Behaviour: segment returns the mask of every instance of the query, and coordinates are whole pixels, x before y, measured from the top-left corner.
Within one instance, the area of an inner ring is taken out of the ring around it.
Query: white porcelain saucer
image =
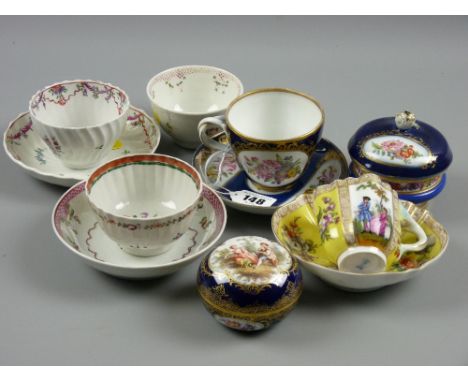
[[[58,238],[67,248],[80,257],[89,265],[105,273],[118,277],[134,279],[156,278],[174,272],[190,263],[204,254],[214,246],[224,231],[227,219],[226,209],[222,201],[215,191],[204,185],[203,190],[203,201],[199,203],[194,219],[190,228],[169,251],[163,254],[151,257],[140,257],[127,254],[102,231],[86,197],[85,190],[85,182],[81,182],[68,190],[58,201],[53,211],[52,218],[53,229]]]
[[[3,142],[5,151],[12,160],[34,177],[46,182],[67,187],[87,178],[94,169],[76,170],[67,168],[53,154],[32,126],[29,112],[24,112],[12,121],[5,132]],[[121,137],[117,139],[110,153],[103,159],[103,163],[123,155],[141,153],[153,153],[158,147],[161,135],[159,126],[143,111],[132,106],[131,105],[127,121],[127,125]]]
[[[318,144],[309,165],[292,189],[280,194],[268,195],[252,189],[245,173],[240,167],[236,160],[234,153],[230,151],[226,153],[212,150],[202,145],[195,151],[192,161],[193,166],[200,172],[205,183],[214,188],[226,204],[235,209],[254,214],[271,215],[276,209],[292,200],[300,194],[321,185],[330,183],[337,179],[342,179],[348,177],[348,168],[346,159],[342,152],[329,140],[322,138]],[[237,198],[233,198],[233,193],[240,194],[244,191],[254,192],[267,198],[273,198],[274,202],[270,205],[246,204],[242,202]],[[223,134],[219,134],[213,129],[213,138],[221,140],[225,139]]]

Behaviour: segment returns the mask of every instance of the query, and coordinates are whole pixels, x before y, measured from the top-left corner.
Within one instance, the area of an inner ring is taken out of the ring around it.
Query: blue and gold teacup
[[[232,149],[236,156],[239,164],[247,174],[250,187],[264,193],[276,193],[285,191],[292,187],[295,181],[299,179],[309,163],[310,159],[321,136],[324,120],[324,112],[319,102],[309,95],[291,89],[277,88],[265,88],[251,91],[236,98],[228,107],[224,116],[210,117],[201,120],[198,127],[200,139],[204,145],[216,150],[223,150]],[[227,134],[226,142],[222,143],[212,138],[211,130],[214,126]]]

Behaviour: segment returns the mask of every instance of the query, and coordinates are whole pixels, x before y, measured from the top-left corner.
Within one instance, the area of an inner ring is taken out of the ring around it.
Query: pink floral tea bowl
[[[139,256],[152,256],[166,253],[189,228],[196,210],[201,201],[203,187],[200,175],[194,168],[182,160],[167,155],[149,154],[147,155],[133,155],[121,157],[104,164],[92,173],[86,183],[86,195],[103,231],[127,253]]]
[[[65,166],[74,169],[84,169],[92,167],[98,163],[111,151],[113,143],[117,140],[124,130],[130,105],[129,98],[124,91],[113,85],[91,80],[73,80],[53,84],[37,92],[29,102],[29,111],[33,125],[56,157],[60,159]]]

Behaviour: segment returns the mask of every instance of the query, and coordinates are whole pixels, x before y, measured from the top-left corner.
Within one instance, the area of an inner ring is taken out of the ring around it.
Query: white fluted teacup
[[[130,102],[126,93],[114,85],[92,80],[73,80],[56,83],[48,86],[34,94],[29,103],[29,110],[34,128],[38,130],[42,138],[52,151],[62,162],[65,166],[74,169],[84,169],[92,167],[101,161],[111,150],[114,142],[122,133],[126,123]]]
[[[103,231],[127,253],[139,256],[153,256],[167,252],[189,229],[197,208],[201,208],[203,187],[200,174],[186,162],[171,156],[156,154],[137,155],[121,157],[106,163],[98,168],[91,174],[86,183],[86,195]]]

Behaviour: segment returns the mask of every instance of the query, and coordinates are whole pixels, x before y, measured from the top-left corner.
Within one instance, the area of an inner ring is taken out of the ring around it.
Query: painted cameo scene
[[[392,195],[391,191],[384,189],[380,184],[370,181],[368,182],[350,186],[350,192],[354,231],[357,242],[361,245],[377,245],[382,248],[386,246],[391,236],[392,230],[392,218],[393,214]]]
[[[286,281],[292,262],[285,249],[274,243],[262,238],[256,237],[243,237],[229,240],[217,249],[210,257],[209,262],[209,266],[213,273],[213,275],[218,283],[235,282],[243,284],[273,284],[280,286]]]

